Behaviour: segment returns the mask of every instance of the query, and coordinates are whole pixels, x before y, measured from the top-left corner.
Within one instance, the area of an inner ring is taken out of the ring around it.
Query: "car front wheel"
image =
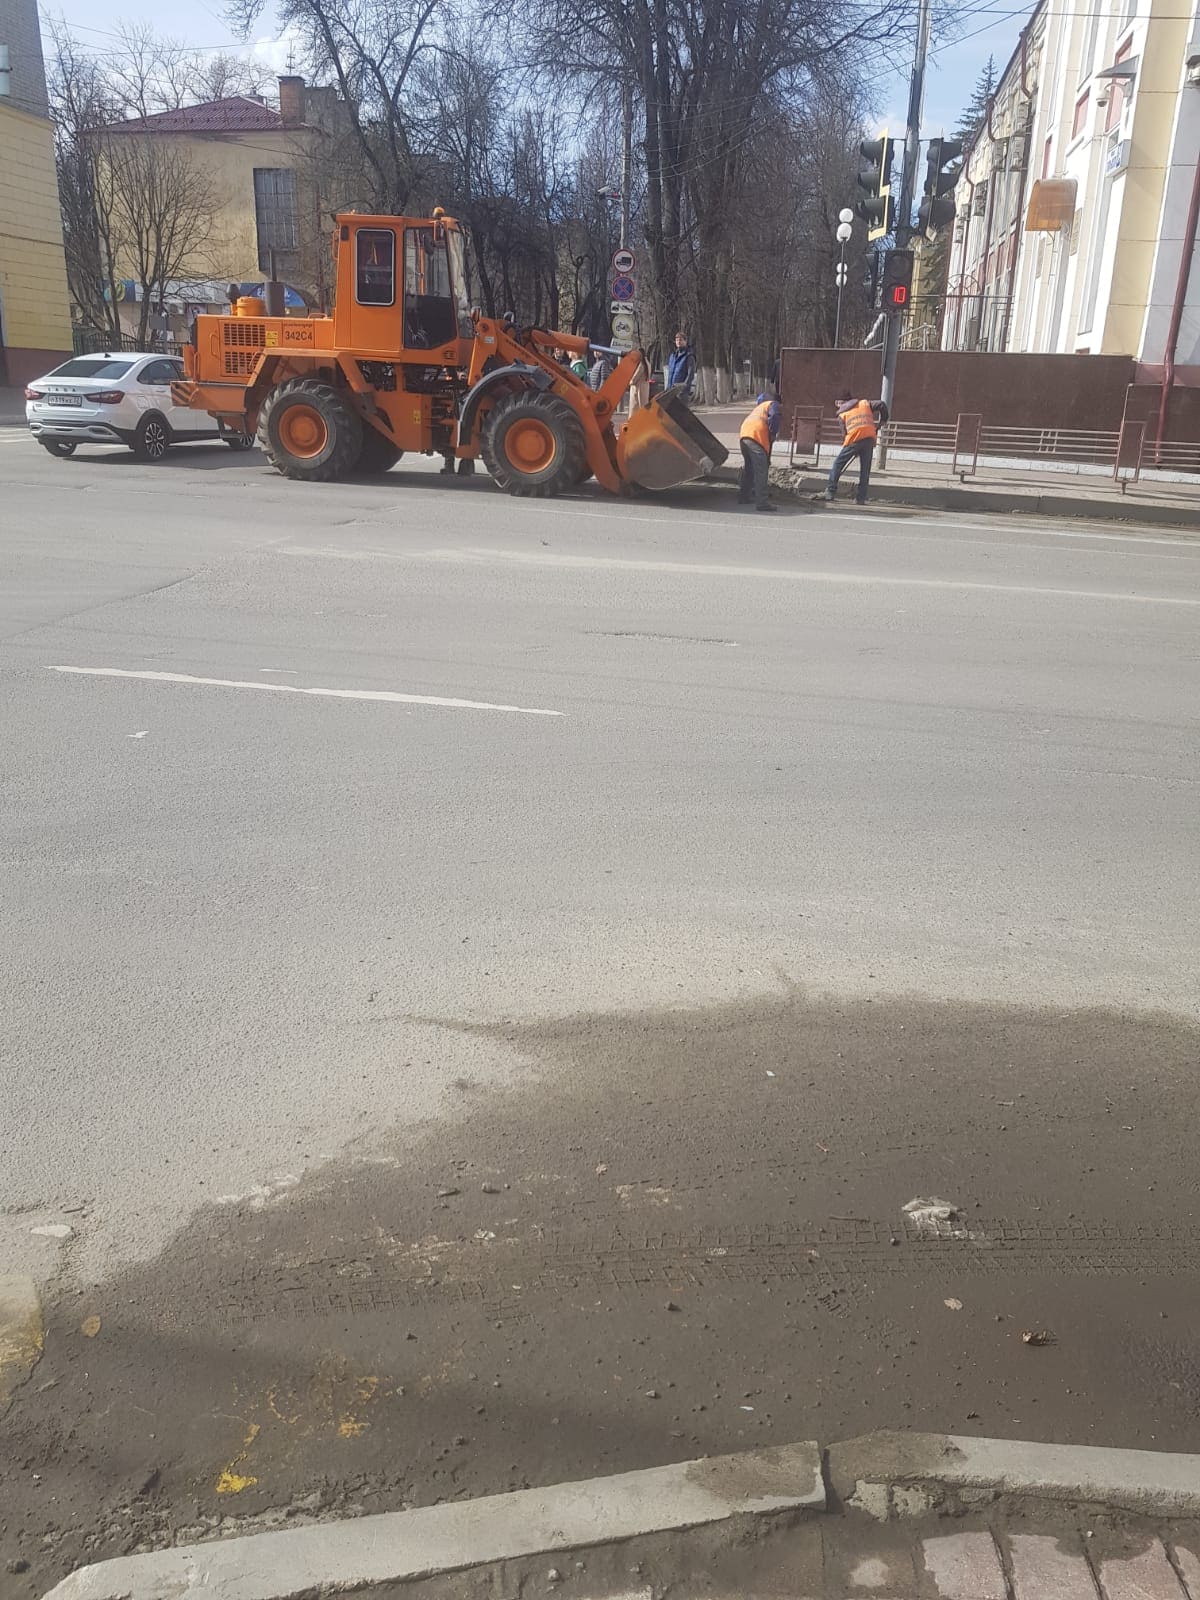
[[[236,452],[247,451],[255,447],[256,441],[253,435],[238,433],[226,433],[222,435],[224,443],[232,450]]]
[[[70,457],[75,451],[77,447],[76,442],[51,439],[38,439],[41,445],[50,455],[58,457]]]
[[[156,415],[152,414],[143,418],[137,429],[132,446],[133,452],[139,459],[150,462],[158,462],[164,458],[170,445],[170,431],[164,419]]]

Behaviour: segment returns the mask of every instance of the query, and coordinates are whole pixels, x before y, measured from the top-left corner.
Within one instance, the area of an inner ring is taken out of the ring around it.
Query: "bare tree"
[[[309,69],[319,78],[331,77],[339,89],[374,205],[383,212],[403,212],[416,181],[417,163],[410,130],[414,114],[411,101],[417,66],[432,46],[436,19],[450,20],[452,0],[280,0],[274,12],[281,29],[289,29],[302,40]],[[262,14],[266,0],[231,0],[228,17],[246,33]]]
[[[608,221],[595,195],[606,175],[601,116],[578,106],[570,95],[547,102],[522,93],[521,77],[495,45],[463,29],[447,28],[417,69],[415,102],[428,110],[410,124],[418,168],[413,204],[447,206],[469,227],[472,291],[490,315],[512,308],[522,320],[557,326],[588,324],[601,338],[601,281],[609,260]]]
[[[56,162],[70,295],[84,324],[115,340],[122,334],[118,311],[120,279],[131,276],[141,288],[138,341],[148,336],[149,319],[169,280],[198,272],[205,247],[213,232],[217,200],[212,182],[169,139],[140,137],[135,131],[121,131],[121,123],[194,102],[265,86],[265,68],[225,52],[209,55],[158,35],[147,25],[119,24],[115,44],[98,53],[81,47],[60,19],[48,23],[51,46],[47,76],[56,141]]]
[[[187,81],[189,97],[198,102],[213,101],[238,95],[263,99],[274,87],[274,76],[265,64],[251,56],[243,56],[226,51],[207,53],[193,51]]]
[[[640,107],[645,191],[642,225],[656,315],[661,329],[678,325],[687,303],[685,275],[692,256],[702,259],[705,308],[698,308],[706,364],[716,357],[706,346],[725,344],[731,253],[730,221],[748,173],[748,153],[765,118],[798,101],[817,74],[840,62],[859,72],[909,20],[909,0],[847,0],[835,7],[799,0],[595,0],[534,0],[523,15],[522,50],[548,74],[570,73],[582,82],[610,84],[629,74]]]
[[[148,339],[151,314],[162,305],[167,283],[205,268],[204,250],[213,233],[218,198],[213,183],[193,164],[185,150],[171,140],[110,131],[95,136],[100,148],[96,169],[98,206],[109,220],[110,249],[141,290],[137,338],[140,346]]]
[[[839,211],[854,198],[862,112],[852,84],[817,81],[795,110],[778,110],[749,149],[746,175],[733,216],[730,355],[733,360],[749,359],[753,373],[766,376],[782,345],[831,345],[835,334],[837,295],[834,267],[841,253],[835,237]],[[842,298],[842,337],[861,335],[870,314],[863,233],[859,225],[846,253],[851,278]]]
[[[149,22],[119,22],[114,27],[115,42],[100,55],[99,62],[109,94],[124,116],[146,117],[159,111],[177,109],[197,98],[191,92],[196,56],[183,42],[157,33]]]
[[[84,323],[116,339],[120,335],[111,218],[107,212],[105,186],[99,181],[97,131],[120,113],[98,60],[81,50],[61,22],[49,22],[51,48],[47,78],[55,140],[56,164],[70,297]]]

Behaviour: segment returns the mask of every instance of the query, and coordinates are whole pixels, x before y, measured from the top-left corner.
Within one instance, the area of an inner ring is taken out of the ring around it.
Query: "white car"
[[[235,451],[253,448],[253,437],[231,432],[206,413],[175,405],[170,384],[185,375],[181,359],[159,353],[103,353],[76,356],[25,388],[26,417],[34,437],[51,455],[70,456],[81,443],[127,445],[142,461],[159,462],[173,444],[222,440]]]

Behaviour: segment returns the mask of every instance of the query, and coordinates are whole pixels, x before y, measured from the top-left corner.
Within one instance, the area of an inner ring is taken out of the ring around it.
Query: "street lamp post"
[[[834,348],[840,344],[840,327],[843,290],[847,280],[847,270],[845,260],[845,247],[852,234],[853,211],[845,207],[839,214],[839,221],[835,237],[840,246],[840,258],[836,268],[837,300]]]

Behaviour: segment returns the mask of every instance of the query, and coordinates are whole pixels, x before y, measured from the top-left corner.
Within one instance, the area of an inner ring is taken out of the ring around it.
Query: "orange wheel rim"
[[[552,463],[558,450],[553,431],[542,421],[532,418],[524,418],[513,423],[505,438],[505,451],[511,464],[523,472],[530,473],[542,471]]]
[[[295,457],[310,458],[319,455],[328,442],[328,429],[325,419],[317,409],[307,404],[295,404],[286,409],[280,419],[279,432],[280,443]]]

